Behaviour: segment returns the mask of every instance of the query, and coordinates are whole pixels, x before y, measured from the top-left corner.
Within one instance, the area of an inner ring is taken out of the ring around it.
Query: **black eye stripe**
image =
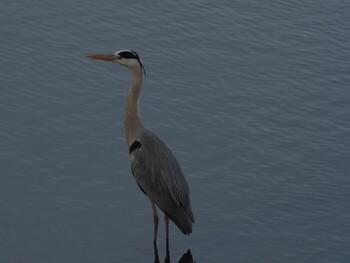
[[[134,59],[138,59],[138,56],[136,52],[132,51],[122,51],[117,54],[119,55],[123,58],[127,58],[128,59],[132,58]]]
[[[137,59],[140,65],[141,69],[145,76],[146,76],[145,70],[140,58],[139,57],[136,51],[130,50],[122,50],[116,53],[117,56],[118,54],[121,58],[128,59]]]

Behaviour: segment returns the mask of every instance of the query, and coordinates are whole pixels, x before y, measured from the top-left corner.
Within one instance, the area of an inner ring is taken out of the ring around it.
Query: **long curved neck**
[[[125,134],[128,147],[132,144],[137,137],[140,131],[144,129],[139,113],[139,97],[142,87],[143,81],[143,77],[142,72],[140,67],[134,67],[136,68],[131,68],[132,80],[131,86],[129,87],[127,96],[126,100],[124,120],[125,130]]]

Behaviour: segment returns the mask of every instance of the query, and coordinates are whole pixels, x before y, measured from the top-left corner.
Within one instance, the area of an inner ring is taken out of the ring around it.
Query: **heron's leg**
[[[164,262],[166,263],[170,263],[170,257],[169,240],[169,219],[167,215],[164,216],[166,228],[166,256]]]
[[[158,250],[156,242],[153,243],[154,249],[155,258],[154,263],[160,263],[159,258]]]
[[[158,228],[159,222],[159,217],[158,217],[156,208],[155,203],[151,201],[153,213],[154,230],[154,237],[153,242],[156,243],[157,237]]]
[[[164,215],[165,224],[166,228],[166,240],[168,243],[169,239],[169,217],[166,215]]]

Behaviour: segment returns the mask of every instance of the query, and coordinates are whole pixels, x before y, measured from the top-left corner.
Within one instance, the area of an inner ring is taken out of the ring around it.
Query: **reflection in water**
[[[184,254],[183,255],[178,262],[179,263],[195,263],[195,261],[193,261],[193,258],[190,249],[188,249],[188,251]],[[169,244],[169,240],[167,240],[166,243],[166,257],[165,255],[164,263],[170,263],[170,255]],[[158,250],[156,242],[153,243],[154,248],[154,252],[155,258],[154,263],[160,263],[159,257]]]
[[[190,249],[188,249],[188,250],[181,258],[178,263],[195,263],[195,261],[193,261],[193,259],[192,255],[190,251]]]

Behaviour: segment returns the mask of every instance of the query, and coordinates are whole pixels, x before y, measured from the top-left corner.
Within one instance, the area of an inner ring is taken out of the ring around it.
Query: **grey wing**
[[[163,210],[176,225],[186,234],[191,233],[192,227],[192,222],[194,222],[194,218],[189,197],[189,187],[178,163],[176,159],[170,150],[161,140],[151,133],[147,132],[136,142],[130,147],[131,169],[136,180],[141,189],[152,201],[156,203],[159,208]]]

